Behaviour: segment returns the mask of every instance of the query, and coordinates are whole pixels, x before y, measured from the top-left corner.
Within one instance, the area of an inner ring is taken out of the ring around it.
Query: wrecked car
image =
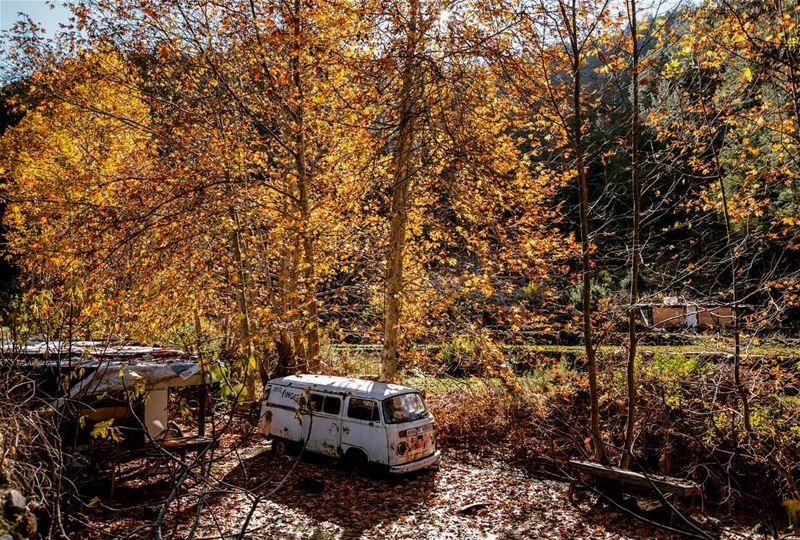
[[[360,472],[375,468],[398,474],[419,470],[437,464],[441,454],[436,448],[436,429],[433,416],[426,407],[422,393],[411,387],[354,378],[307,374],[276,378],[267,383],[259,421],[259,430],[272,438],[273,449],[277,454],[292,453],[301,450],[339,458],[349,467]]]
[[[210,376],[196,359],[181,351],[167,348],[142,346],[134,344],[85,341],[75,342],[43,341],[28,343],[5,352],[17,361],[16,367],[35,381],[36,402],[43,408],[59,415],[59,429],[63,444],[81,454],[94,453],[98,459],[128,458],[135,454],[167,446],[182,451],[205,447],[210,442],[205,438],[206,406]],[[169,393],[192,387],[190,392],[198,403],[197,436],[184,436],[178,426],[170,420]],[[109,451],[105,442],[119,447]]]

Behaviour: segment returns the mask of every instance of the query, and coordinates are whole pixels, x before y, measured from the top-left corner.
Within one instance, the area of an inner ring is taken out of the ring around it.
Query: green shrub
[[[669,407],[676,408],[681,405],[681,383],[697,376],[700,371],[700,364],[696,358],[677,353],[656,353],[651,361],[646,367],[645,371],[647,375],[656,379],[662,386],[664,390],[665,402]]]

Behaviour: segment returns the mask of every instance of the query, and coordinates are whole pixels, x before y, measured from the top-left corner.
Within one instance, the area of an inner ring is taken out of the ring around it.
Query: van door
[[[382,464],[388,464],[388,452],[385,425],[381,422],[380,409],[377,401],[363,398],[349,397],[347,401],[346,412],[342,419],[342,430],[341,445],[344,452],[351,448],[358,448],[366,452],[369,461]]]
[[[341,426],[341,415],[342,401],[341,397],[316,393],[311,393],[309,397],[310,407],[313,412],[313,420],[304,415],[304,422],[311,421],[311,432],[306,449],[313,452],[336,457],[340,446]]]

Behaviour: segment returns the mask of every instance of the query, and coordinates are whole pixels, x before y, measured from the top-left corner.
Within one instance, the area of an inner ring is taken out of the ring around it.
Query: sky
[[[13,71],[4,60],[6,49],[10,44],[2,38],[15,22],[22,19],[21,13],[25,13],[43,28],[47,37],[53,37],[59,30],[59,23],[67,23],[71,13],[60,2],[65,0],[55,0],[49,4],[46,0],[0,0],[0,87],[8,82],[19,78],[20,74]]]
[[[45,0],[0,0],[0,30],[7,30],[17,20],[19,12],[23,12],[42,25],[50,37],[58,30],[58,22],[66,22],[69,16],[69,11],[57,0],[53,0],[54,10],[50,8]],[[642,0],[642,6],[646,11],[653,8],[647,3],[662,4],[661,12],[682,2],[682,0]]]
[[[23,12],[30,16],[33,20],[42,25],[49,36],[51,36],[59,29],[58,24],[67,22],[70,14],[68,10],[61,5],[57,0],[53,2],[54,10],[50,8],[45,0],[0,0],[0,30],[8,30],[19,18],[18,12]]]
[[[18,20],[20,11],[25,13],[42,26],[51,38],[59,29],[58,24],[67,22],[70,12],[57,0],[51,2],[55,8],[51,9],[46,0],[0,0],[0,30],[7,30]],[[680,3],[686,3],[687,0],[640,0],[645,11],[652,11],[652,5],[661,4],[660,13]]]
[[[7,31],[13,24],[21,18],[20,13],[25,13],[43,27],[48,37],[53,37],[59,29],[59,23],[67,23],[71,13],[61,4],[66,0],[53,0],[49,2],[45,0],[0,0],[0,59],[2,59],[4,45],[2,37],[3,31]],[[640,9],[647,12],[654,11],[653,5],[661,5],[660,13],[664,13],[667,9],[679,4],[691,3],[697,0],[640,0]],[[9,74],[5,72],[0,61],[0,86]],[[611,0],[612,5],[617,2],[623,5],[621,0]]]

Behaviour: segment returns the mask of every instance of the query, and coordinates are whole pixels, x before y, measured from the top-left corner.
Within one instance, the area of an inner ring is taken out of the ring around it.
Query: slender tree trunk
[[[195,354],[200,355],[203,351],[203,347],[204,341],[203,337],[202,324],[196,298],[195,299],[195,306],[193,310],[193,314],[195,337],[195,341],[194,346],[195,350]]]
[[[578,42],[577,19],[578,7],[575,0],[572,0],[571,11],[564,21],[569,27],[569,35],[573,68],[573,144],[575,152],[580,194],[580,218],[582,265],[582,302],[584,343],[587,359],[589,375],[590,407],[590,433],[594,449],[594,459],[603,463],[608,462],[600,429],[596,352],[593,343],[591,295],[592,285],[592,271],[590,255],[589,214],[589,194],[582,133],[582,85],[581,81],[582,55]],[[564,5],[562,0],[561,9],[564,16]]]
[[[306,357],[308,369],[313,372],[318,371],[320,367],[319,344],[319,319],[317,301],[317,291],[315,269],[314,242],[312,234],[309,230],[309,201],[305,179],[301,184],[300,196],[303,218],[303,243],[304,259],[303,272],[306,295],[305,304],[305,311],[307,319],[305,323],[307,348]],[[305,170],[305,164],[302,169]]]
[[[268,353],[263,355],[263,361],[258,364],[260,376],[264,385],[268,382],[272,375],[287,375],[289,372],[287,367],[290,363],[292,351],[288,335],[283,330],[283,325],[274,318],[267,324],[275,346],[277,359],[274,373],[270,373],[269,357]],[[268,243],[266,231],[261,228],[258,232],[258,240],[259,257],[261,264],[261,271],[263,278],[269,304],[274,314],[282,312],[283,308],[271,275],[270,259],[267,247]],[[288,349],[284,344],[289,344]]]
[[[310,206],[308,190],[309,177],[307,167],[304,116],[304,92],[300,68],[302,44],[302,33],[301,18],[302,0],[294,0],[294,19],[293,26],[295,43],[295,53],[292,59],[293,82],[297,101],[295,112],[295,163],[297,175],[302,226],[301,233],[304,259],[302,270],[306,295],[305,300],[305,315],[307,320],[302,323],[305,330],[306,344],[305,353],[306,367],[311,371],[319,371],[319,346],[317,294],[313,235],[310,230]]]
[[[391,206],[390,236],[387,257],[387,267],[384,306],[384,340],[382,354],[382,379],[391,380],[396,376],[400,325],[403,262],[405,243],[414,140],[414,108],[415,104],[414,89],[414,73],[416,45],[417,4],[416,0],[412,0],[410,7],[410,25],[407,38],[400,97],[399,124],[397,147],[395,151]]]
[[[239,218],[235,208],[230,207],[229,211],[235,228],[231,235],[232,248],[238,277],[237,304],[239,323],[239,341],[240,349],[245,356],[246,367],[245,386],[249,399],[255,399],[255,370],[250,367],[251,362],[254,358],[254,347],[249,314],[249,304],[247,281],[247,274],[244,253],[243,241],[241,235]]]
[[[290,309],[295,315],[291,322],[292,334],[292,340],[294,344],[294,348],[295,368],[300,371],[307,372],[307,365],[306,348],[304,344],[303,322],[301,305],[302,301],[300,295],[299,282],[302,260],[302,241],[301,234],[295,234],[294,245],[291,250],[291,269],[289,274],[290,278],[289,282],[290,286]]]
[[[734,338],[734,383],[741,402],[744,428],[747,433],[751,433],[749,396],[741,378],[741,361],[740,324],[738,278],[738,267],[736,250],[732,240],[732,229],[727,194],[723,178],[721,165],[717,150],[714,154],[723,207],[726,233],[726,242],[728,246],[731,270],[731,290]]]
[[[282,319],[279,323],[279,330],[276,342],[277,357],[276,376],[285,376],[293,373],[297,366],[294,351],[292,344],[292,335],[289,322]],[[290,305],[289,294],[289,289],[291,281],[288,276],[289,267],[291,256],[291,250],[286,248],[279,277],[280,289],[279,313],[286,313]]]
[[[290,234],[286,233],[283,237],[283,245],[287,246],[283,250],[278,275],[278,292],[276,306],[276,316],[280,316],[279,327],[279,338],[276,343],[278,358],[276,369],[276,375],[281,376],[293,373],[296,368],[296,363],[292,343],[291,323],[286,314],[292,310],[294,291],[294,281],[291,276],[295,249],[291,247],[293,241]],[[290,204],[287,200],[284,205],[284,212],[288,212]]]
[[[633,204],[633,217],[630,301],[628,316],[629,345],[626,372],[627,396],[627,415],[624,446],[620,462],[621,467],[628,468],[634,443],[635,431],[637,390],[636,371],[637,341],[637,306],[639,299],[639,281],[641,250],[640,241],[641,217],[641,191],[639,146],[640,142],[639,93],[639,51],[636,0],[628,0],[627,5],[631,30],[632,60],[632,80],[631,85],[632,99],[631,146],[631,173]]]
[[[283,251],[279,274],[280,293],[279,298],[279,310],[276,314],[282,315],[280,338],[277,344],[278,358],[277,375],[291,374],[297,371],[307,371],[305,357],[305,348],[303,344],[303,329],[301,311],[301,302],[298,282],[302,256],[302,231],[289,230],[284,235],[283,243],[286,247]],[[283,201],[283,212],[287,215],[296,215],[296,200],[286,196]],[[295,192],[296,186],[287,180],[286,192]]]

